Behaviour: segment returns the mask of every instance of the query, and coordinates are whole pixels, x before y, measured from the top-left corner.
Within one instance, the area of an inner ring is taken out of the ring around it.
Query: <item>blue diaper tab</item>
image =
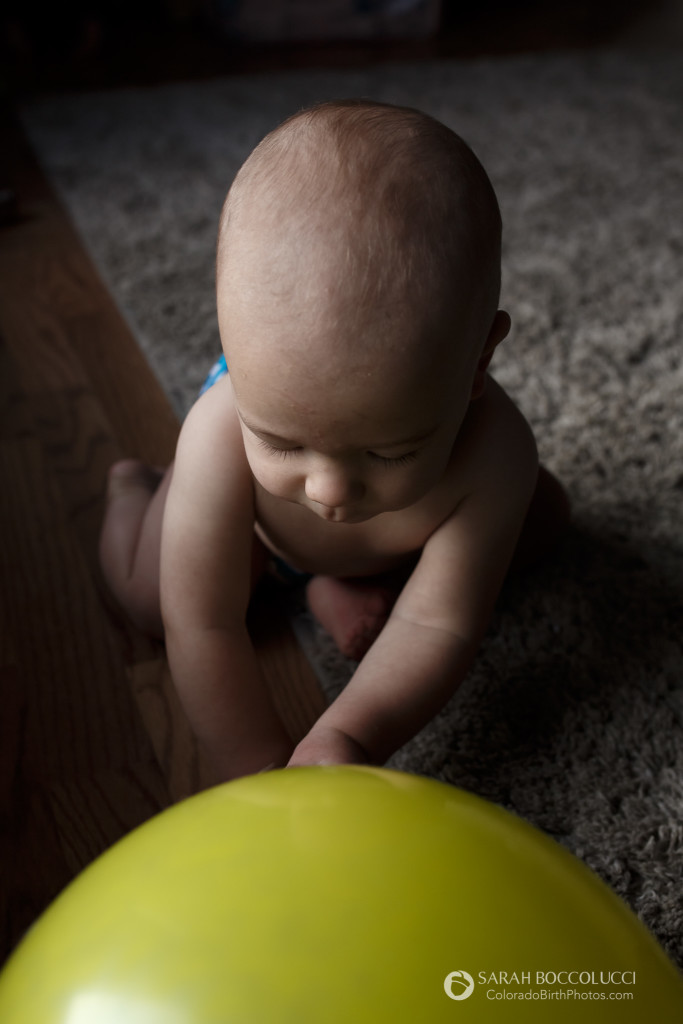
[[[219,359],[212,366],[206,379],[199,392],[200,396],[210,389],[217,381],[228,374],[228,369],[225,356],[221,355]]]

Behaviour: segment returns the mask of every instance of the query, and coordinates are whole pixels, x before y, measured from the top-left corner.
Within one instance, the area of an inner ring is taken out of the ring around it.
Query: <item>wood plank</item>
[[[19,366],[21,385],[28,394],[86,385],[94,392],[108,420],[114,424],[122,451],[157,464],[167,464],[173,456],[179,425],[167,398],[88,255],[76,229],[38,163],[16,118],[6,110],[0,113],[0,130],[6,143],[5,172],[8,186],[17,192],[20,216],[15,224],[4,227],[0,240],[0,280],[3,286],[0,307],[0,331]]]
[[[147,761],[130,762],[121,768],[63,782],[56,782],[47,788],[49,806],[59,839],[62,855],[70,875],[75,876],[92,861],[130,831],[150,818],[172,802],[156,759],[152,754]]]
[[[152,465],[167,466],[174,456],[179,429],[179,424],[168,399],[121,316],[106,292],[99,310],[95,315],[73,317],[68,320],[69,335],[73,349],[86,369],[90,385],[108,419],[116,425],[116,435],[122,455],[140,458]]]
[[[0,884],[0,964],[37,917],[72,879],[73,874],[66,862],[46,791],[23,777],[15,788],[10,812],[4,819],[6,826],[0,835],[0,862],[3,866]]]
[[[0,816],[0,958],[5,955],[32,921],[73,876],[104,849],[149,816],[206,785],[209,777],[173,688],[163,646],[141,635],[127,620],[103,586],[97,553],[108,466],[124,454],[163,464],[172,457],[179,427],[171,407],[16,125],[1,120],[11,185],[18,192],[20,219],[0,230],[0,647]],[[279,596],[255,608],[249,622],[262,669],[292,736],[303,732],[325,704],[312,671],[297,646]]]
[[[86,378],[107,419],[116,422],[116,433],[122,454],[131,454],[157,464],[167,464],[174,452],[178,426],[167,401],[100,279],[79,245],[75,231],[63,211],[59,208],[30,151],[24,149],[24,161],[32,165],[30,197],[35,214],[30,223],[44,253],[59,245],[49,274],[43,272],[41,290],[51,295],[53,303],[67,319],[72,360],[77,354],[80,365],[87,367]],[[286,613],[276,601],[270,604],[259,622],[259,615],[250,616],[262,670],[294,732],[300,734],[306,722],[310,726],[315,708],[318,715],[324,707],[324,699],[310,666],[300,652],[286,619]],[[71,398],[71,413],[77,403],[88,399],[77,386],[60,390]],[[94,515],[85,529],[92,545]],[[96,294],[98,299],[94,312],[90,301]],[[46,408],[44,395],[39,399]]]
[[[0,491],[0,573],[3,583],[0,598],[0,634],[11,638],[21,665],[22,680],[30,712],[26,726],[24,753],[33,778],[72,777],[120,765],[123,761],[145,759],[149,752],[145,733],[134,711],[133,701],[120,680],[125,677],[124,661],[113,630],[98,598],[85,560],[72,532],[49,466],[36,439],[0,443],[0,477],[6,484]]]

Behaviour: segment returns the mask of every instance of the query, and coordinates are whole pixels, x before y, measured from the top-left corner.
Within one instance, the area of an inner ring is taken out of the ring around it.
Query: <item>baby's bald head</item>
[[[231,310],[278,326],[279,341],[289,349],[286,326],[291,333],[290,343],[309,346],[312,338],[335,336],[342,363],[359,341],[366,353],[385,341],[400,351],[439,335],[449,345],[439,324],[456,325],[457,345],[476,346],[484,341],[499,299],[501,222],[497,201],[488,177],[474,154],[456,134],[434,119],[415,110],[362,101],[324,103],[291,117],[259,144],[237,174],[224,205],[218,240],[217,285],[231,321]],[[230,359],[231,338],[223,338]]]

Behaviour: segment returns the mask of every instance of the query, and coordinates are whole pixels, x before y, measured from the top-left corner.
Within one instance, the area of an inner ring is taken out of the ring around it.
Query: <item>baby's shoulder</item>
[[[512,476],[520,478],[535,478],[538,462],[536,442],[530,425],[516,404],[505,391],[494,379],[489,377],[483,395],[472,403],[459,440],[461,447],[460,455],[461,471],[477,483],[498,481],[502,484]]]
[[[201,395],[190,409],[181,429],[181,440],[202,451],[207,456],[216,455],[227,450],[244,451],[241,430],[229,378],[226,376]]]
[[[231,387],[228,379],[224,378],[201,396],[191,408],[182,426],[176,452],[175,474],[182,476],[189,486],[197,488],[199,493],[212,497],[216,500],[226,497],[237,489],[251,495],[252,487],[251,475],[247,461],[238,417],[235,410]]]

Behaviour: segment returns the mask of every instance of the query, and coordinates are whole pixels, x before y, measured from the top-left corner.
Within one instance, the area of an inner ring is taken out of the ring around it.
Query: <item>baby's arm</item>
[[[365,760],[380,764],[416,733],[443,707],[467,673],[483,636],[515,548],[536,481],[538,459],[532,434],[518,413],[493,429],[485,431],[476,450],[487,453],[473,472],[468,493],[450,517],[430,537],[381,634],[365,656],[348,685],[295,750],[289,764],[334,763]]]
[[[161,566],[161,600],[169,662],[173,679],[195,734],[207,750],[217,771],[217,782],[287,762],[293,747],[273,708],[261,676],[244,620],[250,595],[254,513],[251,475],[244,457],[239,426],[231,422],[217,402],[218,385],[194,407],[183,426],[164,518]]]

